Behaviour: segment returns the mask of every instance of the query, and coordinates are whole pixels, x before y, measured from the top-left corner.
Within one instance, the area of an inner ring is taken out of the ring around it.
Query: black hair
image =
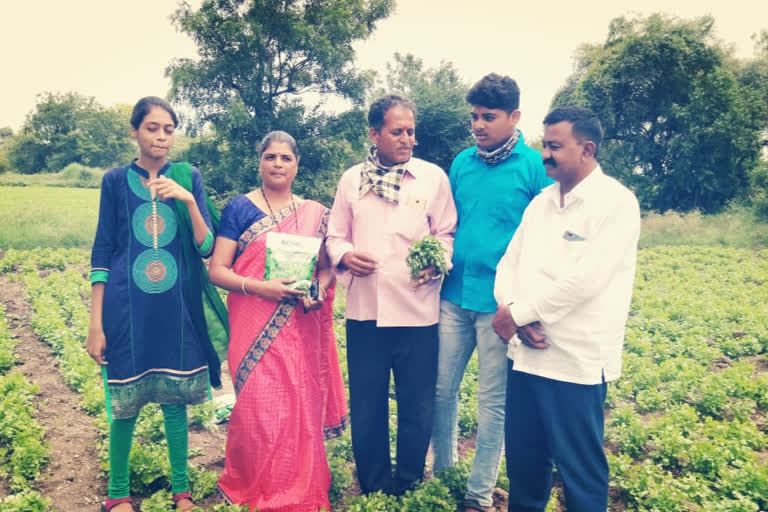
[[[283,131],[276,130],[268,133],[262,140],[259,146],[259,151],[262,152],[266,150],[273,142],[280,142],[288,144],[297,160],[300,156],[297,144],[293,136]]]
[[[569,122],[572,126],[572,131],[575,136],[581,139],[586,139],[592,141],[595,145],[595,156],[601,144],[604,132],[600,121],[594,112],[587,108],[576,106],[566,106],[555,109],[544,118],[543,125],[550,125],[562,122]]]
[[[178,127],[178,118],[170,103],[163,99],[155,96],[148,96],[140,99],[133,108],[130,119],[130,123],[133,128],[138,130],[143,120],[153,107],[160,107],[169,113],[174,123],[174,127]]]
[[[520,90],[515,80],[508,76],[502,76],[496,73],[490,73],[474,84],[467,94],[466,100],[470,105],[484,107],[490,109],[501,109],[508,113],[518,109],[520,101]]]
[[[384,122],[384,118],[387,112],[392,108],[398,106],[402,106],[411,110],[415,119],[417,114],[416,107],[412,101],[404,97],[394,94],[389,94],[374,101],[369,108],[368,117],[369,126],[379,132]]]

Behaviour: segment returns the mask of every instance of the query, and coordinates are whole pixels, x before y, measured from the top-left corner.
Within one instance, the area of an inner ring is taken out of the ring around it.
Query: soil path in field
[[[29,379],[39,386],[37,421],[47,429],[46,439],[50,446],[51,459],[35,486],[44,496],[51,497],[55,510],[66,511],[96,510],[104,493],[105,483],[100,474],[96,443],[98,433],[92,418],[79,408],[79,396],[66,385],[58,370],[58,362],[47,347],[34,335],[30,328],[31,307],[27,301],[23,285],[0,275],[0,300],[5,306],[9,325],[19,342],[15,351],[21,364],[16,367]]]
[[[66,385],[58,369],[58,361],[47,346],[35,336],[30,327],[31,306],[27,301],[23,284],[12,281],[5,276],[0,276],[0,303],[4,304],[10,328],[19,341],[16,351],[20,364],[16,367],[28,378],[39,386],[39,408],[36,414],[36,420],[47,429],[46,439],[50,446],[51,460],[34,486],[43,495],[52,499],[54,509],[63,512],[98,510],[106,495],[106,482],[100,471],[96,443],[99,435],[92,416],[87,415],[80,407],[80,396]],[[220,472],[223,467],[227,423],[208,430],[190,428],[190,452],[196,454],[190,461],[192,465]],[[214,396],[232,392],[230,378],[225,374],[224,379],[228,385],[223,390],[214,390]],[[209,506],[215,502],[215,498],[210,498],[200,505]]]

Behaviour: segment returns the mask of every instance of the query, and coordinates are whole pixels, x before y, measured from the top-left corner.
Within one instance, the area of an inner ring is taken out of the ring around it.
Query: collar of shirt
[[[604,175],[599,163],[588,175],[569,192],[565,194],[563,201],[564,205],[562,209],[566,209],[571,205],[578,201],[585,202],[600,198],[600,188],[601,179]],[[559,210],[560,206],[560,184],[558,181],[551,189],[550,198],[556,205]]]

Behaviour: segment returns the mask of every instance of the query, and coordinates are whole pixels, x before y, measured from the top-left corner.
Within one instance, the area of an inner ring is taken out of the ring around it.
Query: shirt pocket
[[[555,280],[574,270],[575,267],[581,264],[581,260],[587,246],[587,238],[582,234],[582,230],[568,229],[564,229],[557,234],[553,232],[550,236],[550,243],[545,255],[543,255],[542,262],[542,271],[553,280]]]
[[[430,227],[427,212],[427,200],[424,198],[405,198],[392,213],[390,220],[391,231],[394,236],[398,237],[410,242],[420,239],[430,234]]]

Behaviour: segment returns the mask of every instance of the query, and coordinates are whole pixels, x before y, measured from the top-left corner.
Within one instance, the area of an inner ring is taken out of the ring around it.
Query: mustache
[[[544,164],[542,165],[548,165],[552,167],[557,167],[557,164],[555,160],[551,158],[547,158],[549,159],[543,159],[542,163]]]

